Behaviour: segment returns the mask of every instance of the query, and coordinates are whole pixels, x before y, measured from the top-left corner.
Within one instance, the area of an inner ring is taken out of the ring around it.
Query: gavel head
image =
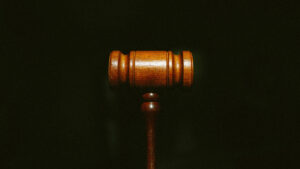
[[[110,53],[108,70],[109,82],[111,86],[127,86],[141,88],[159,88],[177,86],[190,87],[193,82],[193,57],[191,51],[183,51],[177,55],[170,51],[131,51],[128,55],[124,54],[119,51],[113,51]]]

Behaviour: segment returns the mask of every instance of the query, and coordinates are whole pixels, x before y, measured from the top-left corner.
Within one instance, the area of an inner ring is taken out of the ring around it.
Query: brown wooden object
[[[127,56],[119,51],[112,51],[110,55],[109,64],[109,81],[112,86],[128,85],[132,87],[149,88],[169,87],[174,86],[184,86],[189,87],[193,82],[193,59],[191,51],[183,51],[177,55],[170,51],[131,51]]]
[[[155,169],[155,144],[154,140],[155,136],[155,115],[160,111],[160,106],[158,100],[160,95],[150,91],[158,88],[175,87],[190,87],[193,82],[193,57],[191,51],[183,51],[179,54],[175,54],[171,51],[131,51],[128,55],[124,54],[119,51],[113,51],[110,53],[108,71],[109,81],[110,85],[115,87],[122,86],[127,86],[141,89],[145,89],[145,94],[142,95],[144,101],[141,105],[141,111],[146,114],[147,132],[147,169]]]

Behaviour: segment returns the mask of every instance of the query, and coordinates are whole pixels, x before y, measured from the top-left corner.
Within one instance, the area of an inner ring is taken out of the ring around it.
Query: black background
[[[174,89],[163,91],[161,95],[162,112],[158,115],[157,128],[157,169],[258,169],[295,168],[300,153],[296,147],[299,146],[299,122],[296,109],[299,101],[299,77],[295,70],[299,64],[299,59],[294,60],[299,40],[297,7],[292,2],[284,1],[236,1],[201,1],[197,2],[183,1],[99,1],[20,1],[1,1],[0,45],[1,65],[2,100],[0,118],[0,161],[0,168],[45,169],[92,169],[96,168],[111,169],[141,169],[146,167],[146,145],[144,116],[139,112],[140,98],[133,90],[113,90],[109,88],[107,78],[107,67],[109,52],[116,49],[126,53],[132,50],[191,50],[194,56],[195,76],[195,85],[189,90]]]

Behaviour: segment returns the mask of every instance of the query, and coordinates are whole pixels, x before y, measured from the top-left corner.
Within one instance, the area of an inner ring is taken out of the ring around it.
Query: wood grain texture
[[[109,75],[109,81],[111,86],[126,86],[142,88],[157,88],[177,86],[190,87],[193,82],[193,57],[191,51],[183,51],[177,55],[170,51],[132,51],[127,55],[124,54],[117,50],[110,53],[108,73]]]

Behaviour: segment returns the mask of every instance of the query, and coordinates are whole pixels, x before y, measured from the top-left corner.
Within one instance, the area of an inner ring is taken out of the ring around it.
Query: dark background
[[[201,1],[197,2],[183,1],[97,1],[24,1],[10,0],[0,2],[0,50],[1,62],[1,81],[2,85],[0,119],[0,169],[97,169],[143,169],[146,165],[146,145],[144,116],[139,112],[140,98],[133,90],[113,90],[109,88],[107,78],[107,67],[109,52],[116,49],[126,53],[131,50],[191,50],[194,56],[195,76],[195,85],[189,90],[174,89],[163,91],[161,95],[162,110],[158,117],[157,126],[157,163],[158,169],[284,169],[295,168],[299,160],[299,121],[297,117],[297,108],[299,101],[299,76],[295,69],[299,66],[299,59],[295,60],[296,53],[299,49],[298,18],[296,5],[290,1],[236,1]]]

